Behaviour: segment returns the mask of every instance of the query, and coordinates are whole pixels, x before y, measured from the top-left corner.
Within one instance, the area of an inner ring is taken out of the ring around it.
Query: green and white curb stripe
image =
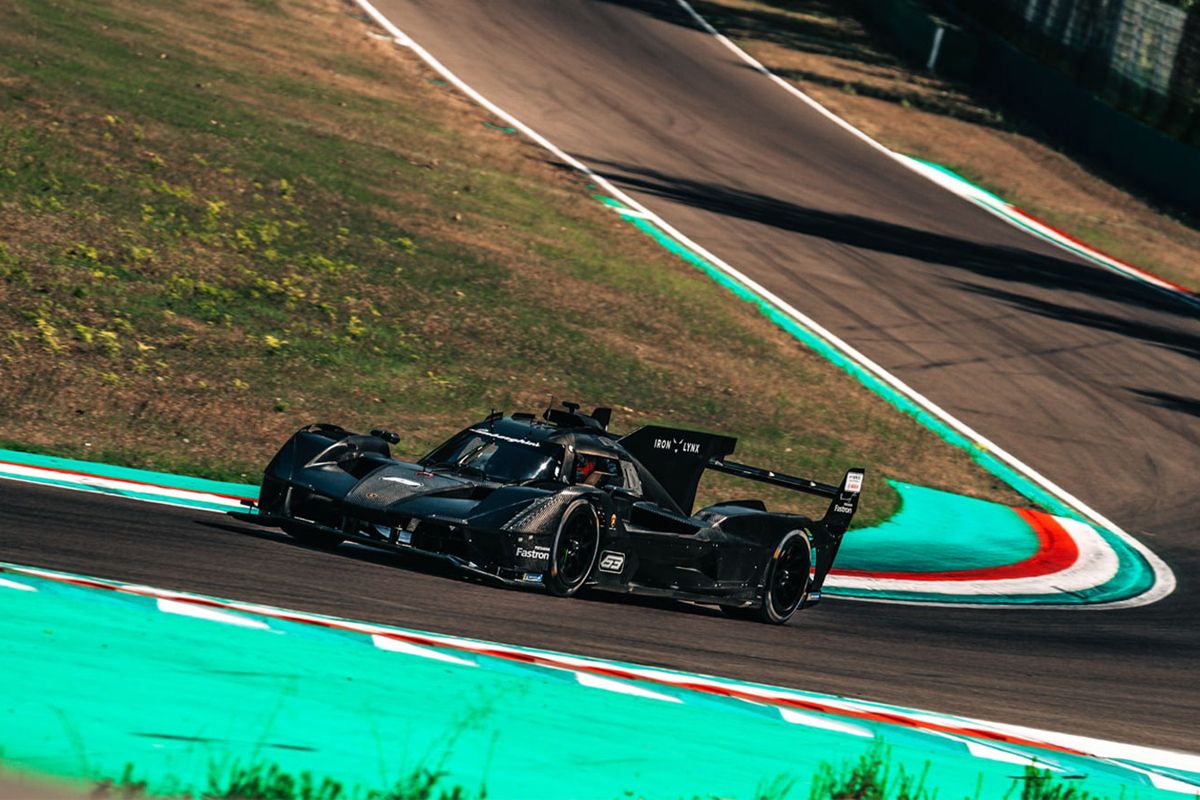
[[[245,510],[243,501],[257,501],[258,487],[254,485],[217,481],[187,476],[8,450],[0,450],[0,478],[81,491],[107,494],[147,502],[214,511]]]
[[[755,797],[774,780],[793,781],[801,797],[819,764],[851,762],[878,740],[888,745],[893,765],[925,776],[925,788],[943,797],[1001,797],[1020,783],[1023,767],[1032,764],[1097,796],[1128,799],[1194,797],[1200,786],[1199,756],[778,687],[435,634],[0,563],[0,698],[0,751],[9,766],[86,781],[121,775],[129,763],[151,794],[201,793],[211,777],[256,764],[272,764],[291,774],[333,778],[349,789],[386,789],[421,766],[445,773],[445,784],[486,789],[490,798],[610,798]]]
[[[1196,308],[1200,308],[1200,298],[1186,288],[1101,252],[1039,220],[1000,197],[972,183],[945,166],[897,153],[896,157],[912,169],[942,187],[1003,219],[1010,224],[1032,235],[1054,244],[1071,253],[1106,269],[1154,287]]]

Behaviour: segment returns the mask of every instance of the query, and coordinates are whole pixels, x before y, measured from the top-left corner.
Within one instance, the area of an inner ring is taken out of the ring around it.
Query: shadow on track
[[[599,0],[606,4],[629,9],[662,21],[698,30],[701,29],[688,14],[673,0]]]
[[[835,213],[736,188],[668,175],[648,168],[577,155],[601,175],[625,189],[731,217],[858,248],[935,264],[1010,284],[1018,283],[1059,292],[1069,292],[1135,307],[1194,318],[1194,309],[1181,299],[1163,293],[1117,273],[1075,261],[1016,247],[984,244],[952,236],[852,214]],[[1170,330],[1107,318],[1102,314],[1061,307],[1061,313],[1056,313],[1049,302],[1038,312],[1106,330],[1138,335],[1139,326],[1146,328],[1138,338],[1168,346],[1193,356],[1200,352],[1199,342]],[[1038,301],[1013,294],[1002,297],[1015,304],[1028,299],[1030,310],[1039,311]]]
[[[1143,399],[1143,401],[1166,409],[1177,411],[1193,416],[1200,417],[1200,399],[1187,397],[1160,391],[1130,387],[1126,387],[1127,390]]]
[[[1011,306],[1041,316],[1116,334],[1122,337],[1135,339],[1176,352],[1193,359],[1200,359],[1200,336],[1133,318],[1125,318],[1102,312],[1074,307],[988,286],[963,282],[962,286],[969,291],[997,299]],[[1157,401],[1160,406],[1182,410],[1177,402],[1173,405]],[[1115,278],[1130,284],[1135,282],[1122,278]],[[1143,397],[1149,397],[1153,392],[1143,393]],[[1165,395],[1158,400],[1174,396]],[[1190,401],[1194,407],[1197,401]]]
[[[461,572],[439,559],[416,554],[393,552],[349,542],[328,550],[300,543],[280,531],[250,527],[234,523],[195,519],[194,523],[203,527],[315,552],[329,556],[398,569],[457,582],[480,584],[496,590],[531,595],[542,594],[536,589],[527,589],[495,583]],[[586,589],[568,600],[577,602],[624,605],[726,619],[717,608],[697,605],[669,599],[617,593]],[[559,603],[560,599],[545,595],[546,602]]]
[[[781,11],[737,9],[696,0],[689,0],[692,7],[711,24],[733,38],[750,37],[785,48],[856,61],[897,63],[895,58],[879,50],[861,27],[846,24],[847,15],[841,4],[817,0],[798,4],[793,0],[785,4],[766,0],[766,4],[780,7]],[[655,19],[695,30],[704,30],[675,0],[598,0],[606,4],[639,12]],[[802,17],[794,12],[801,10],[806,12]]]

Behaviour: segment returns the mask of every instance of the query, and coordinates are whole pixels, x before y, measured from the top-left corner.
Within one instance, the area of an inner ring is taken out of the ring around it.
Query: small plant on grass
[[[1019,786],[1020,791],[1019,800],[1101,800],[1084,790],[1078,785],[1056,778],[1049,769],[1040,769],[1035,765],[1026,765],[1023,776],[1014,779],[1014,785],[1005,795],[1004,800],[1010,800]]]
[[[165,796],[191,800],[484,800],[487,792],[471,793],[458,785],[446,786],[444,773],[426,768],[418,768],[389,788],[381,789],[348,788],[342,783],[328,776],[318,777],[307,771],[295,775],[274,764],[257,763],[250,766],[235,764],[227,769],[211,765],[206,789],[198,794],[186,791],[166,790]],[[120,778],[95,782],[91,797],[115,800],[140,800],[161,795],[148,792],[148,781],[137,777],[132,764],[127,764]]]
[[[257,764],[247,768],[236,766],[226,772],[214,769],[210,770],[209,785],[203,796],[205,800],[338,800],[348,796],[341,783],[328,777],[317,779],[308,772],[301,772],[298,777],[284,771],[276,765]]]
[[[106,779],[96,783],[91,793],[91,797],[98,800],[102,798],[120,798],[124,800],[132,800],[146,797],[147,784],[145,780],[136,779],[132,763],[126,765],[120,779]]]
[[[877,741],[854,762],[836,767],[827,763],[822,764],[813,778],[810,791],[810,800],[933,800],[935,793],[928,792],[925,785],[930,764],[926,762],[920,774],[911,773],[902,763],[893,771],[890,750],[881,740]]]
[[[235,762],[230,768],[210,767],[207,785],[201,793],[166,788],[159,793],[149,793],[149,781],[138,777],[132,764],[127,764],[120,778],[95,782],[91,797],[115,800],[137,800],[160,796],[198,800],[486,800],[485,787],[476,793],[446,782],[447,774],[439,768],[419,767],[388,788],[349,787],[330,776],[318,777],[307,771],[294,775],[275,764],[257,763],[245,767]],[[836,765],[823,761],[812,778],[808,800],[938,800],[939,789],[927,785],[929,762],[918,773],[893,764],[890,749],[879,739],[856,760]],[[998,800],[1106,800],[1052,774],[1050,770],[1029,765]],[[762,782],[745,800],[790,800],[801,783],[795,775],[783,774]],[[631,789],[622,796],[642,798],[643,794]],[[984,800],[977,789],[974,800]]]

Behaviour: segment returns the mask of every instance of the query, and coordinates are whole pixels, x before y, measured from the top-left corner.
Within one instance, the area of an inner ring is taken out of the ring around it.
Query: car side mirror
[[[627,487],[613,487],[611,490],[611,496],[632,502],[639,500],[641,497]]]

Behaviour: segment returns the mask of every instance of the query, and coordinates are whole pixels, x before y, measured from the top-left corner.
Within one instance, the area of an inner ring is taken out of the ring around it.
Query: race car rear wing
[[[736,438],[717,434],[650,425],[640,428],[620,439],[619,443],[650,472],[685,514],[690,514],[702,472],[714,461],[719,461],[733,452],[737,442]]]
[[[857,467],[848,471],[840,485],[827,484],[726,460],[736,447],[737,439],[728,436],[652,425],[643,427],[621,438],[618,442],[643,465],[672,497],[685,514],[691,514],[701,474],[708,469],[793,490],[830,498],[832,502],[821,522],[830,533],[839,534],[846,532],[857,506],[865,470]]]
[[[865,473],[864,468],[853,468],[847,471],[840,485],[827,484],[718,458],[708,460],[707,468],[727,474],[810,494],[831,498],[831,502],[821,522],[831,534],[842,534],[847,530],[857,507]]]
[[[831,498],[837,496],[840,487],[756,467],[721,459],[711,459],[706,467],[719,472],[808,493]]]

